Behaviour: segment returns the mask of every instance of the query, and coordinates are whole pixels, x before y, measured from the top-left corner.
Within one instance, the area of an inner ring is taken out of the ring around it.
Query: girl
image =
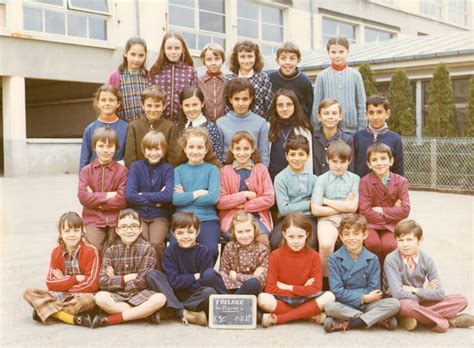
[[[111,73],[108,79],[109,84],[120,90],[123,100],[122,106],[117,115],[128,123],[143,116],[144,112],[140,102],[140,94],[148,85],[147,75],[148,73],[145,67],[147,49],[145,41],[138,37],[132,37],[126,43],[123,55],[123,60],[117,71]]]
[[[93,134],[91,143],[93,148],[97,154],[97,159],[85,167],[81,171],[79,176],[78,195],[79,200],[83,207],[82,218],[83,216],[88,241],[93,245],[102,253],[103,247],[107,241],[110,245],[113,240],[115,223],[118,212],[127,205],[124,194],[128,171],[127,168],[117,163],[113,158],[116,151],[119,147],[119,142],[117,134],[113,129],[106,127],[99,127]]]
[[[211,142],[206,130],[202,128],[191,128],[184,131],[182,138],[182,146],[188,161],[188,162],[175,168],[175,183],[172,201],[176,207],[176,211],[190,211],[195,213],[201,222],[201,233],[197,236],[197,241],[202,244],[206,245],[213,255],[215,261],[218,255],[218,244],[220,236],[219,220],[215,209],[215,205],[219,198],[219,193],[220,181],[219,170],[217,166],[204,161],[205,155],[211,148]],[[174,236],[170,234],[170,242],[176,243]]]
[[[265,293],[261,293],[258,297],[258,305],[265,312],[270,312],[263,315],[262,320],[262,327],[268,327],[272,325],[285,323],[292,320],[311,318],[311,321],[322,324],[326,316],[323,312],[326,303],[335,301],[335,296],[330,292],[321,292],[322,284],[320,258],[318,253],[309,247],[312,226],[307,216],[299,212],[286,215],[282,227],[283,245],[272,253],[270,257]]]
[[[251,134],[245,131],[238,131],[233,136],[229,148],[227,164],[221,170],[221,195],[217,205],[221,222],[221,230],[225,232],[228,231],[233,217],[236,212],[243,210],[250,213],[254,216],[259,227],[263,234],[260,238],[260,241],[269,247],[269,235],[272,229],[273,224],[269,209],[273,206],[275,197],[273,186],[268,171],[264,165],[260,163],[260,158],[256,148],[255,142]]]
[[[150,70],[149,82],[153,85],[157,85],[161,87],[165,90],[167,97],[166,105],[163,116],[177,125],[179,118],[179,95],[183,88],[188,86],[197,85],[197,75],[193,67],[193,60],[189,52],[183,37],[179,33],[169,32],[164,35],[158,58]]]
[[[131,208],[136,209],[142,220],[142,237],[152,245],[156,252],[157,258],[157,262],[156,266],[160,268],[161,260],[161,256],[165,247],[164,242],[167,236],[170,223],[169,220],[170,217],[168,204],[171,203],[174,184],[174,172],[172,166],[163,160],[166,154],[167,146],[166,140],[164,136],[161,132],[151,131],[146,134],[141,142],[141,149],[146,159],[133,162],[131,166],[126,185],[125,193],[125,197]]]
[[[261,116],[266,119],[269,111],[271,102],[273,98],[272,84],[268,76],[262,71],[264,66],[263,58],[258,45],[248,40],[237,42],[232,51],[228,62],[229,70],[233,73],[229,77],[229,81],[237,77],[247,78],[253,86],[255,91],[255,102],[251,110],[254,113]],[[226,112],[231,111],[227,109]]]
[[[119,146],[116,148],[115,157],[114,157],[116,161],[122,161],[124,154],[125,142],[127,137],[128,123],[118,117],[117,114],[121,101],[121,95],[117,88],[110,85],[102,85],[97,91],[95,95],[95,99],[93,103],[94,108],[98,111],[99,115],[97,120],[88,125],[84,131],[81,148],[80,161],[80,170],[97,158],[96,154],[91,144],[91,139],[93,134],[97,128],[106,126],[112,129],[117,133]]]
[[[268,266],[269,250],[267,247],[257,241],[260,234],[261,233],[252,214],[244,212],[235,213],[231,223],[230,230],[233,240],[226,244],[225,248],[221,256],[219,271],[218,273],[212,268],[204,272],[202,281],[205,286],[213,287],[218,294],[243,294],[258,295],[262,290],[265,284]]]
[[[311,174],[313,172],[312,161],[312,128],[302,110],[297,96],[292,90],[284,89],[279,89],[276,93],[271,105],[269,116],[269,145],[270,159],[269,172],[273,182],[276,175],[289,164],[285,157],[285,144],[289,137],[293,135],[303,135],[308,139],[310,152],[305,166]]]
[[[83,222],[80,216],[74,212],[66,212],[60,218],[58,224],[58,246],[52,250],[49,271],[46,282],[49,291],[34,289],[27,289],[23,295],[24,299],[34,308],[33,319],[44,323],[50,317],[54,318],[69,324],[90,327],[91,321],[89,314],[84,314],[94,309],[95,305],[93,292],[98,291],[98,285],[100,266],[99,254],[96,248],[84,242],[84,233]]]
[[[215,123],[207,119],[202,112],[204,105],[204,96],[200,88],[196,86],[190,86],[183,89],[180,94],[180,102],[182,113],[178,126],[178,133],[182,133],[184,129],[200,127],[206,128],[213,144],[213,150],[222,164],[224,162],[223,155],[223,147],[221,134]]]

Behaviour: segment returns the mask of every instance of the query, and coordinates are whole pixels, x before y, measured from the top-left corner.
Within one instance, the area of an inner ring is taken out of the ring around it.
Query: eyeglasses
[[[140,230],[140,225],[136,224],[131,224],[133,225],[119,225],[117,228],[122,232],[126,232],[130,229],[132,232],[136,232]]]

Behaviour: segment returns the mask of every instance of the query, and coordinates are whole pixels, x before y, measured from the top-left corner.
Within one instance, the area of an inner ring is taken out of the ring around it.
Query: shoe
[[[262,319],[263,313],[257,308],[256,316],[256,320],[257,324],[261,324],[262,323]]]
[[[91,321],[89,314],[85,314],[87,315],[75,315],[74,318],[74,325],[86,327],[90,328],[92,324]]]
[[[324,331],[328,333],[338,331],[345,331],[349,329],[348,326],[349,322],[347,321],[340,321],[335,319],[331,317],[327,317],[324,322]]]
[[[152,324],[159,325],[161,321],[161,316],[160,311],[158,311],[149,316],[149,320]]]
[[[191,324],[189,323],[203,326],[207,326],[208,322],[207,321],[206,315],[204,311],[197,312],[184,309],[183,312],[182,322],[186,325]]]
[[[450,326],[450,327],[457,328],[468,328],[472,326],[474,326],[474,316],[469,314],[460,314],[449,320]]]
[[[399,322],[400,326],[409,331],[413,331],[417,327],[418,323],[416,319],[412,317],[405,317],[401,316],[403,317],[399,317]]]
[[[309,318],[310,322],[320,325],[322,325],[324,324],[327,317],[327,316],[325,312],[321,312]]]
[[[104,327],[109,325],[108,318],[108,317],[100,315],[96,315],[93,320],[91,326],[91,328],[95,328]]]
[[[42,321],[40,317],[38,315],[36,311],[37,310],[33,310],[32,317],[33,320],[41,323]]]
[[[395,317],[390,317],[390,318],[380,321],[377,325],[378,327],[383,328],[390,331],[395,330],[396,330],[398,325],[397,320]]]
[[[265,328],[275,325],[277,322],[275,315],[271,313],[264,313],[262,316],[262,321],[261,325]]]

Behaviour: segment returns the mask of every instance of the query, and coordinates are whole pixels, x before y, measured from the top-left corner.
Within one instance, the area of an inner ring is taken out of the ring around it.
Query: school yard
[[[437,334],[425,329],[409,332],[400,329],[390,332],[375,328],[369,332],[359,331],[325,334],[322,327],[306,322],[299,322],[266,329],[246,330],[216,330],[194,326],[186,327],[177,322],[165,322],[156,327],[146,322],[139,322],[94,330],[62,324],[42,325],[31,320],[31,309],[21,296],[26,287],[43,287],[49,261],[49,254],[56,241],[57,235],[55,224],[60,215],[67,210],[80,211],[80,205],[76,197],[77,175],[65,175],[63,176],[0,178],[0,219],[1,223],[0,250],[1,313],[0,322],[0,347],[46,346],[50,347],[69,346],[235,346],[357,346],[370,347],[403,346],[407,347],[442,346],[472,347],[474,343],[474,329],[455,329],[443,334]],[[473,196],[439,193],[411,191],[412,209],[411,217],[419,221],[424,228],[426,239],[424,246],[435,258],[446,293],[461,293],[466,295],[471,303],[467,310],[474,314],[473,239]]]

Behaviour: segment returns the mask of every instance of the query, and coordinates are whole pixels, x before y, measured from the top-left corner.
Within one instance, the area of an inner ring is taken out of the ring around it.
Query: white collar
[[[208,121],[206,117],[201,113],[201,114],[197,116],[194,120],[191,120],[187,118],[187,121],[185,126],[187,129],[189,125],[192,121],[193,128],[199,127],[201,126]]]

